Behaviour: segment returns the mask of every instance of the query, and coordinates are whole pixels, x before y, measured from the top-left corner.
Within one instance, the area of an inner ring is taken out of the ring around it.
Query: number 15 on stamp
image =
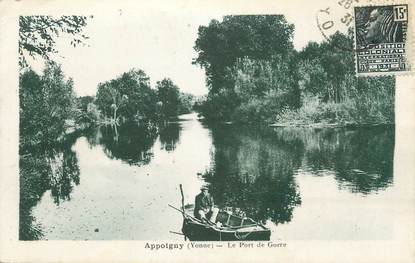
[[[393,7],[394,21],[397,22],[403,21],[407,21],[408,13],[407,7],[406,5],[403,5],[399,6],[395,6]]]

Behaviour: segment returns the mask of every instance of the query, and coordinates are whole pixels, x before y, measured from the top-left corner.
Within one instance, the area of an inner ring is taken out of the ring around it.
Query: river
[[[244,211],[246,215],[262,222],[272,229],[271,240],[355,240],[388,239],[393,238],[394,200],[400,191],[394,183],[393,170],[394,148],[394,127],[312,129],[308,128],[261,128],[221,124],[207,125],[198,120],[196,114],[187,114],[161,128],[124,125],[115,129],[111,127],[99,127],[75,136],[65,146],[20,159],[21,172],[20,239],[28,240],[183,240],[182,236],[170,232],[181,232],[182,214],[168,207],[168,203],[180,207],[181,201],[179,184],[183,184],[186,204],[192,204],[202,185],[208,185],[217,205],[239,212]]]

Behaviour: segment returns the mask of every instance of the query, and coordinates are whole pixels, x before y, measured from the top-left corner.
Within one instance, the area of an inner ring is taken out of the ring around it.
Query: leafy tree
[[[347,35],[337,32],[330,37],[329,41],[325,41],[320,44],[311,41],[299,54],[301,76],[305,76],[307,83],[305,83],[309,90],[314,89],[314,93],[322,97],[323,101],[329,101],[340,102],[345,98],[341,88],[342,84],[345,80],[346,75],[354,75],[354,62],[353,53],[343,47],[348,46],[353,48],[353,37],[351,32]]]
[[[83,44],[88,37],[80,33],[87,24],[87,16],[63,16],[59,17],[43,16],[19,16],[19,65],[23,67],[27,67],[27,62],[25,56],[25,52],[27,52],[29,56],[34,57],[39,56],[47,60],[50,60],[50,55],[58,52],[55,48],[56,38],[63,33],[74,36],[71,40],[71,45],[75,46],[79,44]]]
[[[197,106],[198,110],[203,116],[209,120],[220,121],[232,121],[231,117],[234,113],[235,108],[240,105],[240,101],[234,90],[223,89],[216,93],[209,93],[205,100]]]
[[[171,79],[165,78],[164,80],[158,81],[156,85],[157,89],[157,93],[158,99],[161,103],[161,112],[162,116],[168,118],[177,116],[179,108],[180,102],[180,97],[179,99],[180,93],[178,87],[173,83]]]
[[[132,69],[127,72],[122,74],[119,78],[119,86],[121,93],[128,96],[128,102],[120,109],[120,113],[127,119],[146,120],[154,119],[156,116],[156,106],[157,102],[156,93],[151,87],[150,83],[150,79],[143,70],[139,69]]]
[[[290,75],[296,78],[295,55],[292,41],[294,26],[288,23],[283,15],[263,15],[247,16],[225,16],[222,22],[213,19],[207,27],[200,26],[194,49],[198,52],[198,56],[193,63],[199,65],[205,69],[209,91],[205,104],[200,109],[205,117],[213,119],[229,120],[240,114],[234,115],[235,111],[251,98],[258,100],[272,90],[277,90],[270,87],[267,77],[268,73],[262,72],[266,60],[278,58],[284,71],[279,73],[275,70],[274,77]],[[296,88],[296,84],[294,80],[291,86],[283,85],[289,91]],[[255,102],[250,101],[250,108],[255,111]]]
[[[19,108],[20,116],[20,146],[40,143],[41,133],[44,128],[43,121],[44,116],[47,114],[43,101],[44,101],[43,94],[43,87],[41,79],[41,76],[37,75],[33,70],[27,70],[20,75],[19,84],[20,88],[19,90],[20,110]]]
[[[299,75],[302,77],[299,81],[299,85],[301,90],[303,94],[302,95],[310,94],[315,95],[322,99],[327,96],[327,92],[326,87],[330,86],[329,79],[326,72],[321,64],[319,59],[314,59],[310,60],[301,60],[298,66],[299,70]]]
[[[55,142],[61,136],[65,129],[65,120],[72,118],[75,106],[75,95],[73,89],[73,83],[72,79],[66,79],[62,71],[60,66],[53,62],[48,62],[41,76],[37,75],[33,70],[26,70],[21,73],[19,85],[20,109],[20,143],[21,147],[32,146],[39,144],[50,144]]]
[[[118,83],[115,79],[110,81],[105,83],[101,83],[98,85],[97,98],[97,102],[100,108],[107,116],[111,116],[113,122],[118,123],[118,117],[117,113],[119,108],[125,104],[129,97],[125,94],[121,94],[118,87]]]
[[[207,27],[203,26],[199,26],[198,36],[194,48],[199,56],[192,62],[199,65],[206,70],[207,81],[212,93],[216,93],[221,89],[229,85],[232,87],[233,83],[229,83],[225,77],[226,73],[226,68],[231,67],[236,63],[237,59],[247,57],[251,59],[265,59],[279,54],[286,55],[290,53],[293,49],[292,39],[293,37],[294,26],[286,21],[284,16],[280,15],[245,15],[241,16],[225,16],[222,22],[213,19]]]
[[[285,106],[295,105],[297,99],[296,92],[296,80],[288,62],[281,56],[275,56],[266,60],[254,60],[246,58],[238,61],[232,71],[232,78],[235,83],[235,92],[241,103],[236,108],[232,117],[235,121],[246,122],[266,122],[271,119]]]
[[[156,93],[151,88],[148,76],[141,70],[133,69],[128,72],[124,73],[115,79],[99,84],[98,87],[96,99],[96,103],[98,107],[104,115],[111,118],[115,121],[119,118],[126,120],[145,120],[154,119],[156,114]]]

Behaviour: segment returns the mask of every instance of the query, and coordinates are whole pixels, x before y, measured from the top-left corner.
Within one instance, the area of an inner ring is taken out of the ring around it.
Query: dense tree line
[[[157,82],[154,90],[151,86],[149,78],[143,70],[137,69],[132,69],[116,78],[98,85],[95,102],[103,117],[115,123],[127,121],[139,121],[137,122],[160,121],[177,117],[180,114],[192,112],[193,100],[193,95],[180,92],[178,86],[174,84],[172,80],[167,78]]]
[[[298,124],[325,123],[352,123],[357,124],[394,123],[394,77],[386,77],[356,78],[354,69],[353,46],[353,39],[351,30],[347,35],[338,32],[322,43],[311,42],[299,52],[293,48],[293,38],[294,26],[288,23],[282,15],[261,15],[259,16],[225,16],[222,21],[212,20],[209,25],[199,27],[198,37],[194,47],[198,54],[194,62],[205,69],[209,91],[204,101],[196,103],[198,109],[208,120],[221,120],[248,123],[283,123]]]
[[[119,125],[123,122],[132,121],[140,123],[157,122],[174,118],[180,114],[189,113],[192,109],[195,96],[180,92],[177,86],[171,80],[167,78],[157,82],[156,89],[151,88],[149,78],[143,70],[133,69],[112,80],[98,84],[97,96],[90,96],[76,97],[73,87],[73,79],[65,77],[60,65],[50,60],[41,74],[37,73],[29,68],[25,68],[20,75],[19,91],[20,99],[20,130],[21,148],[29,147],[41,144],[51,145],[59,141],[70,126],[77,128],[86,127],[92,124],[110,123]]]
[[[353,35],[350,30],[348,35],[337,33],[328,40],[318,44],[311,41],[299,54],[299,76],[302,104],[302,108],[286,110],[279,114],[277,121],[283,121],[292,120],[302,122],[319,122],[324,121],[342,123],[369,124],[394,123],[394,99],[395,77],[381,77],[359,78],[355,77],[353,45]],[[349,49],[339,48],[343,46]]]

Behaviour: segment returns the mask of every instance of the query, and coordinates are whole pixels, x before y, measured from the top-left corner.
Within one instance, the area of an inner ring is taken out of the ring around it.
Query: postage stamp
[[[356,71],[358,75],[387,74],[393,74],[399,72],[410,72],[410,66],[407,49],[408,49],[407,41],[408,27],[409,9],[407,4],[375,6],[357,6],[354,8],[355,26],[355,49]]]

